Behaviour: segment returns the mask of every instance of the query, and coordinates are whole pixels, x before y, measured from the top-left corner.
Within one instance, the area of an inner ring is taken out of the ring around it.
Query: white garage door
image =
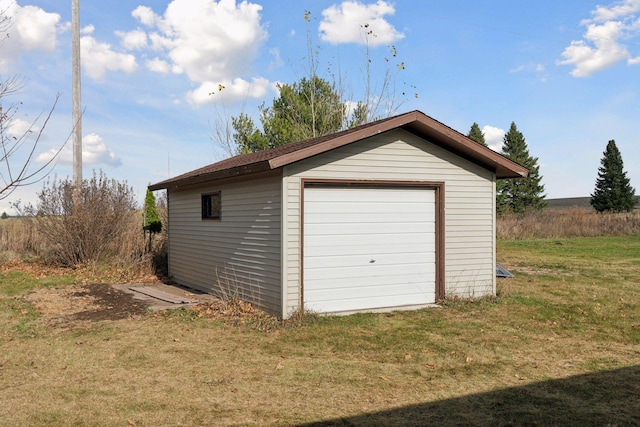
[[[305,307],[320,312],[334,312],[382,308],[424,304],[435,302],[436,261],[435,256],[435,190],[423,187],[360,187],[310,186],[304,189],[304,272],[303,295]]]

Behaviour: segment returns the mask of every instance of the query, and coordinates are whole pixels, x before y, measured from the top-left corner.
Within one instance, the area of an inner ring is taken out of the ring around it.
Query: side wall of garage
[[[281,218],[281,179],[279,174],[257,179],[197,186],[186,189],[169,190],[169,242],[170,248],[169,273],[177,283],[225,297],[244,299],[257,305],[270,313],[281,315],[281,238],[280,234]],[[219,220],[202,219],[201,206],[201,195],[220,191],[221,199],[221,216]]]
[[[495,293],[495,175],[489,171],[406,131],[395,130],[324,153],[285,167],[282,180],[283,206],[282,229],[283,312],[285,316],[299,308],[301,297],[300,292],[302,276],[301,246],[302,242],[302,180],[319,179],[444,182],[445,236],[445,268],[444,275],[446,295],[479,296]]]

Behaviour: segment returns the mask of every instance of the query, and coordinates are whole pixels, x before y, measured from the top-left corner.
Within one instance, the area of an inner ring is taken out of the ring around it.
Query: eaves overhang
[[[403,129],[489,170],[495,173],[497,179],[518,178],[527,177],[529,172],[525,167],[482,145],[419,111],[414,111],[329,135],[289,144],[264,151],[236,156],[219,162],[149,186],[152,191],[185,186],[254,174],[281,168],[288,165],[394,129]]]

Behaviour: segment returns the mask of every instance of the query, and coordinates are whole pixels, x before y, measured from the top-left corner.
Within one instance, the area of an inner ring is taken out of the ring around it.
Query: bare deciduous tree
[[[5,199],[14,192],[17,188],[30,185],[40,181],[50,173],[60,152],[66,143],[68,138],[63,142],[51,158],[39,166],[33,167],[33,162],[45,128],[51,118],[60,96],[58,93],[50,110],[40,115],[25,128],[19,129],[17,115],[22,102],[15,102],[7,100],[16,95],[24,85],[19,75],[15,75],[7,79],[0,78],[0,200]],[[11,17],[7,15],[6,11],[0,11],[0,33],[4,34],[0,40],[0,44],[9,37],[8,31],[11,26]]]
[[[16,114],[21,103],[10,103],[6,108],[4,102],[7,96],[13,94],[19,89],[20,80],[15,77],[8,80],[0,80],[0,200],[4,199],[12,194],[17,188],[31,185],[40,181],[49,174],[68,138],[62,143],[53,156],[42,164],[35,167],[32,165],[45,128],[52,116],[60,95],[56,96],[54,103],[49,111],[40,115],[23,130],[16,132]]]

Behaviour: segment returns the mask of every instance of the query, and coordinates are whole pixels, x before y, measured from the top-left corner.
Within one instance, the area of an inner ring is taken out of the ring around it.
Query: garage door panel
[[[400,243],[384,244],[374,241],[370,243],[356,244],[349,242],[339,243],[338,240],[344,239],[335,239],[336,241],[334,244],[328,243],[321,245],[314,245],[312,249],[316,257],[340,256],[343,254],[371,256],[376,256],[391,252],[398,253],[404,250],[408,253],[426,253],[426,251],[419,247],[413,247],[412,242]],[[428,237],[425,233],[414,237],[415,240]],[[340,245],[340,252],[336,250],[335,245]]]
[[[325,224],[304,224],[304,232],[305,238],[314,236],[325,239],[330,239],[339,236],[350,236],[355,237],[365,235],[375,235],[384,236],[390,234],[402,234],[409,235],[415,232],[426,232],[433,231],[434,223],[419,223],[379,223],[349,223]]]
[[[370,309],[431,303],[435,301],[435,191],[424,187],[362,188],[311,187],[304,190],[304,276],[303,292],[305,306],[316,310],[332,312]]]
[[[343,289],[356,288],[366,287],[371,285],[382,284],[386,284],[392,286],[400,281],[411,282],[425,281],[430,283],[430,276],[435,272],[427,270],[419,273],[406,273],[408,266],[393,268],[395,274],[382,276],[378,275],[374,275],[354,268],[346,269],[325,269],[325,271],[320,273],[310,272],[305,272],[305,295],[309,295],[307,291],[323,287],[339,289]]]
[[[413,298],[417,294],[423,295],[425,299],[428,298],[434,298],[434,291],[425,286],[414,286],[407,284],[402,287],[392,288],[385,286],[370,286],[366,294],[359,293],[347,294],[343,294],[342,299],[355,301],[358,298],[363,298],[367,299],[372,298],[383,298],[408,297]],[[335,299],[335,291],[331,290],[319,290],[314,292],[309,296],[312,301],[322,303],[329,303]]]
[[[346,213],[339,215],[309,214],[305,216],[306,224],[312,225],[315,224],[365,223],[372,224],[381,224],[424,223],[427,213],[419,215],[415,214],[392,212],[386,213],[371,212],[357,213]]]
[[[369,286],[387,285],[391,287],[408,283],[427,283],[430,287],[429,278],[436,270],[431,271],[427,270],[418,274],[414,273],[406,273],[407,269],[399,266],[391,270],[393,275],[394,281],[390,281],[388,276],[383,276],[360,270],[354,268],[348,269],[323,269],[323,271],[313,270],[305,275],[305,296],[308,296],[308,291],[322,288],[338,290],[344,289],[347,294],[349,289],[365,288]],[[346,287],[344,280],[350,281]]]
[[[417,300],[412,304],[406,304],[407,297],[403,295],[396,295],[392,296],[388,296],[372,297],[360,296],[350,299],[346,299],[326,301],[315,301],[306,305],[308,309],[318,312],[340,312],[364,310],[375,308],[381,309],[399,307],[410,305],[419,305],[422,303]],[[435,301],[435,294],[430,295],[425,295],[423,299],[426,301]]]
[[[314,239],[310,242],[305,243],[310,247],[317,248],[332,247],[335,252],[342,252],[344,246],[372,246],[383,245],[388,240],[392,242],[396,241],[412,245],[421,243],[428,239],[433,239],[436,234],[432,231],[418,231],[410,233],[391,232],[387,230],[376,234],[363,234],[357,235],[353,233],[348,234],[346,233],[339,235],[333,234],[331,238],[321,239]],[[305,233],[308,237],[312,233]],[[384,240],[380,237],[384,234]]]
[[[386,275],[390,275],[390,269],[396,266],[414,266],[421,271],[423,263],[433,263],[434,257],[434,253],[427,253],[419,252],[381,253],[376,256],[365,254],[354,254],[335,256],[318,256],[305,260],[305,268],[309,270],[319,269],[342,268],[351,268],[360,269],[371,274]],[[385,249],[381,247],[381,251]],[[398,249],[403,250],[403,248]]]
[[[391,202],[400,203],[413,202],[419,198],[426,201],[429,197],[424,191],[433,191],[423,188],[411,187],[395,188],[390,187],[384,188],[380,187],[376,188],[350,187],[309,187],[305,189],[305,203],[314,201],[330,203],[353,202],[359,202],[368,203],[374,200],[382,203]],[[405,197],[410,193],[412,198]],[[362,191],[370,191],[368,194]]]
[[[386,201],[377,203],[376,208],[376,213],[385,214],[393,214],[399,216],[410,215],[415,213],[419,208],[422,212],[433,213],[434,209],[434,205],[425,206],[423,202],[390,202]],[[319,215],[323,216],[327,215],[331,216],[336,214],[334,206],[335,202],[309,202],[305,201],[305,206],[310,207],[313,213]],[[341,205],[340,214],[364,214],[369,207],[369,203],[357,202],[347,202]]]

